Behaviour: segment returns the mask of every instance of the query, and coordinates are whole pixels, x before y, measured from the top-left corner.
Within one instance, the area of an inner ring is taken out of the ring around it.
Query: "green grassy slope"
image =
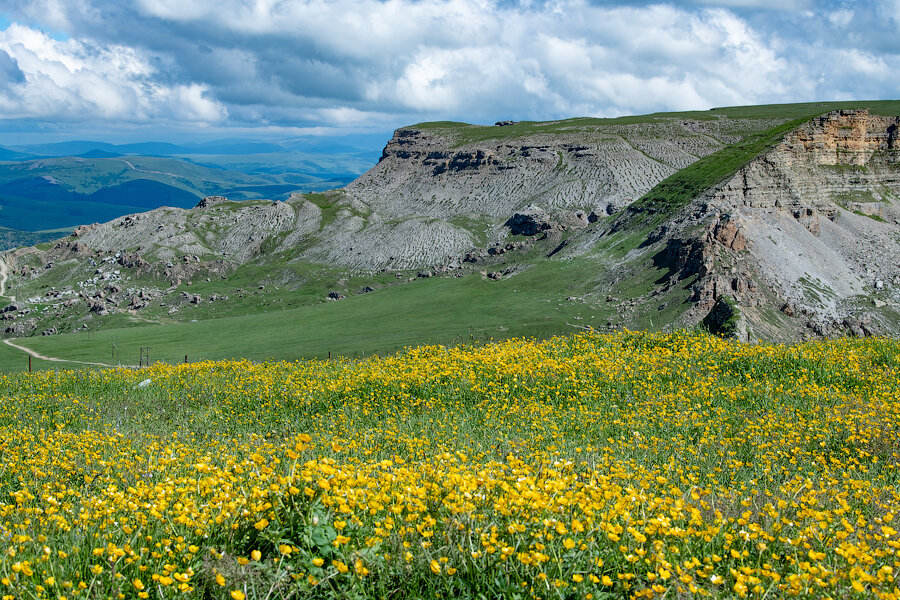
[[[29,363],[27,354],[4,343],[0,343],[0,372],[20,372],[28,370]],[[66,368],[66,364],[40,360],[32,358],[31,364],[33,370],[61,369]],[[82,368],[77,365],[71,365],[77,368]]]
[[[293,359],[328,356],[353,356],[392,352],[405,346],[427,343],[449,343],[523,336],[540,338],[590,325],[604,329],[612,307],[565,300],[567,296],[577,296],[594,288],[602,272],[592,260],[547,260],[521,273],[499,281],[487,280],[476,274],[463,278],[429,278],[334,302],[326,302],[283,310],[273,307],[268,312],[174,324],[140,326],[20,340],[26,346],[46,355],[89,361],[109,362],[113,340],[117,343],[122,364],[138,363],[140,348],[150,346],[152,359],[179,363],[187,353],[189,360],[235,357],[256,359]],[[13,358],[10,363],[22,364],[21,358]]]
[[[697,161],[667,178],[625,209],[619,219],[619,226],[623,227],[623,220],[633,220],[635,215],[645,214],[652,215],[648,220],[648,225],[655,225],[661,222],[668,216],[686,205],[703,192],[733,176],[741,168],[761,154],[777,145],[787,133],[795,129],[808,119],[802,118],[787,122],[755,134],[749,135],[739,142],[726,147]]]

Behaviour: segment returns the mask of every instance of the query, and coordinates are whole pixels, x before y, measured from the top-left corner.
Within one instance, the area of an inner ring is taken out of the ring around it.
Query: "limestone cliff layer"
[[[484,218],[494,224],[501,223],[515,211],[534,203],[551,212],[570,209],[611,213],[644,194],[662,179],[736,140],[743,124],[724,118],[705,121],[662,119],[636,124],[581,125],[574,119],[567,128],[552,124],[535,124],[525,133],[515,132],[505,136],[505,126],[486,132],[480,126],[399,128],[385,148],[380,163],[345,188],[347,194],[367,204],[386,219],[418,215],[447,220],[466,215]],[[477,135],[485,139],[468,139]]]
[[[741,252],[731,252],[730,260],[720,261],[719,269],[708,269],[695,287],[694,300],[707,308],[725,293],[759,316],[757,325],[765,328],[760,307],[769,304],[818,333],[834,333],[862,318],[881,324],[880,331],[891,332],[898,326],[890,320],[900,304],[900,148],[896,139],[900,117],[877,116],[863,110],[833,112],[813,120],[791,133],[777,147],[742,168],[735,176],[700,199],[709,215],[724,215],[746,241]]]

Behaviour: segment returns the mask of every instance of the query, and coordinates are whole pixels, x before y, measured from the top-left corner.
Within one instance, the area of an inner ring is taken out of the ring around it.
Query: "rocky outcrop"
[[[867,166],[875,153],[900,150],[900,144],[897,139],[900,126],[900,117],[891,117],[872,115],[866,110],[840,110],[817,118],[802,126],[787,136],[781,150],[786,154],[796,157],[802,157],[802,162],[811,162],[817,165],[844,165]]]
[[[532,205],[519,212],[515,213],[511,218],[506,221],[505,225],[509,228],[511,233],[515,235],[533,236],[540,233],[559,228],[559,224],[551,219],[550,215],[538,207]]]
[[[540,205],[552,215],[564,210],[581,210],[603,216],[641,196],[663,178],[732,141],[739,125],[724,118],[707,121],[664,119],[637,124],[582,124],[578,121],[532,125],[529,129],[494,127],[487,136],[482,128],[462,125],[399,128],[384,150],[379,164],[346,187],[346,193],[367,205],[387,220],[410,215],[428,215],[442,220],[469,214],[483,215],[501,223],[530,204]]]
[[[165,207],[144,213],[130,215],[78,232],[76,243],[81,252],[115,252],[125,248],[142,248],[140,252],[126,253],[120,258],[123,263],[144,266],[149,262],[171,262],[185,255],[200,256],[204,260],[223,259],[240,265],[261,253],[263,245],[271,238],[300,231],[318,231],[320,217],[318,210],[309,210],[304,199],[296,198],[289,202],[229,202],[221,197],[209,197],[197,204],[202,210],[189,210]],[[70,251],[74,251],[74,244],[70,243]]]
[[[711,237],[727,248],[736,251],[740,251],[747,250],[747,239],[735,221],[730,215],[725,214],[720,216],[713,226],[711,232]]]
[[[744,305],[757,305],[761,302],[760,291],[753,275],[744,270],[727,266],[740,264],[749,243],[742,229],[741,223],[729,214],[720,214],[709,219],[704,234],[684,237],[661,234],[666,240],[665,248],[657,254],[655,261],[658,266],[669,269],[668,284],[670,288],[685,280],[692,280],[690,300],[699,315],[712,309],[725,295]]]
[[[804,316],[807,329],[817,335],[843,331],[857,336],[862,330],[855,315],[862,304],[879,308],[900,305],[900,286],[883,282],[900,281],[900,152],[896,135],[900,118],[877,116],[861,110],[835,112],[816,118],[788,135],[777,147],[746,165],[732,178],[709,192],[692,207],[709,223],[706,236],[692,247],[693,269],[698,275],[691,298],[701,310],[708,310],[726,293],[744,307],[760,306],[764,302],[774,303],[781,314],[793,318]],[[878,329],[878,314],[868,316],[869,330]],[[700,256],[703,268],[695,268]],[[721,260],[726,249],[728,258]]]
[[[228,201],[227,197],[219,196],[206,196],[195,205],[195,208],[200,209],[205,208]]]

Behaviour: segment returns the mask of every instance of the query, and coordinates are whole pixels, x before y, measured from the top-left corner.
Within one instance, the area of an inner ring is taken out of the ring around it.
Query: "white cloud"
[[[900,0],[877,0],[877,6],[880,13],[893,21],[895,25],[900,25]]]
[[[12,86],[6,95],[6,118],[28,118],[73,121],[101,118],[134,121],[173,116],[177,119],[220,121],[225,115],[224,107],[205,95],[205,87],[199,84],[169,86],[155,82],[156,70],[141,50],[121,45],[99,45],[73,39],[62,41],[29,27],[13,24],[4,31],[0,31],[0,49],[10,56],[24,76],[24,81]]]
[[[215,15],[220,17],[222,12],[231,13],[232,6],[224,6],[220,3],[206,0],[193,0],[189,1],[179,0],[137,0],[136,5],[138,9],[143,16],[172,21],[187,21],[210,18]],[[229,9],[225,11],[216,11],[217,6]]]
[[[713,105],[750,102],[780,94],[785,90],[780,82],[787,72],[786,64],[765,40],[734,15],[722,9],[692,13],[665,6],[641,8],[599,8],[576,2],[557,6],[553,12],[513,13],[496,18],[500,35],[470,41],[463,47],[420,46],[406,58],[399,74],[369,84],[365,97],[370,100],[391,102],[416,111],[440,111],[486,117],[501,109],[511,116],[571,115],[586,111],[592,114],[616,114],[672,108],[705,108]]]
[[[871,77],[884,77],[892,74],[891,70],[882,58],[857,50],[841,51],[843,68]]]
[[[833,26],[841,28],[847,27],[851,22],[854,16],[854,11],[847,9],[840,9],[827,14],[827,19]]]
[[[217,122],[227,118],[227,111],[224,106],[210,98],[204,86],[196,84],[180,85],[171,88],[163,88],[160,93],[175,119],[183,121]]]
[[[691,0],[678,4],[592,3],[587,0],[561,0],[506,2],[487,0],[142,0],[131,3],[114,0],[0,0],[0,9],[17,18],[64,31],[72,38],[61,42],[31,26],[13,25],[0,34],[0,49],[11,56],[4,69],[25,79],[9,84],[0,117],[56,120],[89,118],[230,124],[234,126],[358,125],[368,120],[395,125],[434,117],[486,122],[502,118],[542,119],[582,115],[612,115],[728,105],[793,101],[854,93],[893,95],[895,88],[885,73],[897,69],[897,56],[854,45],[853,39],[870,40],[874,35],[827,39],[821,31],[857,27],[864,9],[837,5],[808,18],[803,11],[816,7],[813,0]],[[881,14],[900,15],[900,0],[880,0]]]
[[[803,11],[807,10],[814,4],[814,0],[694,0],[695,3],[719,6],[719,7],[740,8],[758,9],[784,11]]]

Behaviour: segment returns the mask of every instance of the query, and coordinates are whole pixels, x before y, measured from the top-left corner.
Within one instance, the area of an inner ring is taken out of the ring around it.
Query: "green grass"
[[[4,343],[0,344],[0,372],[18,372],[27,371],[29,367],[28,355],[20,350],[11,347]],[[49,370],[65,368],[68,363],[60,363],[41,360],[32,358],[31,363],[33,371],[42,370]],[[21,343],[27,346],[30,339]]]
[[[900,370],[900,342],[887,339],[848,339],[793,345],[745,345],[683,330],[666,336],[641,333],[565,336],[537,344],[519,340],[482,346],[422,347],[381,359],[252,364],[244,361],[117,370],[0,376],[0,552],[4,594],[17,598],[114,598],[259,599],[592,598],[889,598],[896,590],[900,488]]]
[[[858,210],[853,210],[854,214],[856,214],[860,216],[864,216],[881,223],[887,223],[887,221],[882,217],[878,215],[865,213]]]
[[[687,111],[607,118],[574,118],[555,121],[523,121],[503,127],[473,125],[465,123],[444,121],[419,123],[410,127],[414,129],[438,131],[454,136],[458,144],[475,143],[488,140],[514,139],[537,134],[553,134],[582,130],[588,131],[612,125],[627,125],[649,123],[672,119],[712,120],[722,116],[730,118],[762,121],[775,120],[786,121],[805,120],[826,112],[839,109],[867,109],[874,114],[890,116],[900,114],[900,101],[855,101],[821,102],[715,108],[707,111]],[[750,123],[746,125],[748,133],[759,132],[761,126]]]
[[[649,215],[648,224],[655,226],[676,211],[685,206],[703,192],[726,180],[753,159],[779,143],[785,134],[795,129],[807,119],[803,118],[787,122],[757,134],[751,135],[740,141],[702,158],[665,179],[626,209],[620,218],[633,221],[635,215]]]
[[[122,364],[138,363],[139,348],[149,346],[153,360],[176,362],[211,358],[291,359],[328,356],[357,356],[389,352],[420,343],[449,343],[473,340],[482,341],[519,336],[542,338],[574,329],[565,323],[603,327],[610,307],[594,307],[564,300],[569,295],[579,295],[594,288],[600,275],[592,261],[586,260],[546,261],[518,274],[495,282],[475,274],[464,278],[430,278],[340,300],[284,309],[286,302],[268,304],[254,314],[203,320],[203,310],[215,310],[215,305],[196,307],[198,322],[140,326],[26,339],[21,343],[45,355],[89,361],[108,362],[112,340],[117,341]],[[285,299],[304,292],[277,291]],[[269,299],[266,294],[253,297]]]

